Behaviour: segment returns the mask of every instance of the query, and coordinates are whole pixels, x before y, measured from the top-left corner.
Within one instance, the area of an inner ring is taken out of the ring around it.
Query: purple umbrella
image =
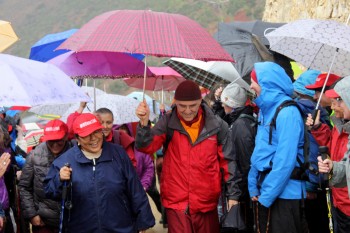
[[[144,74],[145,64],[141,61],[129,55],[124,53],[104,52],[97,51],[85,52],[79,52],[77,53],[72,51],[58,56],[48,61],[48,63],[54,64],[58,67],[68,75],[74,78],[88,78],[92,79],[96,78],[100,79],[104,78],[115,79],[126,77],[138,77],[142,78]],[[152,72],[147,68],[147,76],[153,76]]]

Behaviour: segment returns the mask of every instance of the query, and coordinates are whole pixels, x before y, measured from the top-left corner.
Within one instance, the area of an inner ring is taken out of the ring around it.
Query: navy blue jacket
[[[120,146],[106,142],[104,142],[101,156],[96,161],[95,167],[93,161],[86,158],[77,145],[73,147],[54,161],[44,182],[46,196],[53,198],[60,198],[62,190],[62,183],[59,179],[59,172],[61,167],[69,163],[72,169],[72,190],[71,195],[73,207],[70,211],[70,216],[67,224],[68,232],[105,232],[134,233],[140,230],[147,229],[153,226],[155,222],[146,194],[132,165],[126,153]],[[65,219],[69,217],[66,214]]]

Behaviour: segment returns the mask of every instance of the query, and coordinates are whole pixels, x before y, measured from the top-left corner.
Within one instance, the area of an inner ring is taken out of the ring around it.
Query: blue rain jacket
[[[68,192],[72,199],[73,208],[70,210],[70,214],[66,211],[65,219],[68,219],[68,232],[105,232],[134,233],[138,230],[148,229],[156,223],[150,207],[148,199],[134,168],[131,163],[126,153],[120,146],[106,142],[104,142],[101,156],[97,159],[95,164],[84,156],[79,147],[76,145],[56,159],[51,166],[48,174],[44,182],[46,195],[53,198],[60,198],[62,195],[62,183],[59,179],[59,169],[67,163],[69,163],[72,169],[72,193]]]
[[[250,196],[259,196],[259,202],[266,207],[270,207],[277,198],[286,199],[301,199],[302,195],[306,198],[305,185],[304,181],[295,180],[289,179],[294,168],[299,166],[297,159],[298,155],[303,162],[304,123],[299,111],[295,106],[284,107],[279,113],[276,122],[276,129],[272,129],[272,145],[269,145],[269,139],[270,123],[278,106],[287,100],[290,100],[293,93],[293,86],[291,80],[280,66],[272,62],[262,62],[254,65],[257,76],[258,82],[261,88],[261,92],[255,102],[260,109],[259,116],[259,124],[255,144],[255,148],[251,158],[251,168],[248,177],[248,184]],[[259,178],[263,172],[267,173],[264,180],[259,183]]]

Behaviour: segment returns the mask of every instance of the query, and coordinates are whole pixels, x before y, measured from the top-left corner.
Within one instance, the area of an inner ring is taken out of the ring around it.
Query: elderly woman
[[[72,202],[72,207],[67,215],[68,219],[66,224],[67,232],[109,232],[128,233],[145,232],[145,230],[153,226],[155,222],[146,194],[126,153],[120,146],[105,142],[101,124],[94,114],[84,113],[77,117],[73,124],[73,128],[78,144],[55,160],[52,165],[48,174],[45,180],[45,191],[47,195],[53,198],[60,198],[64,182],[70,180],[72,189],[68,192],[69,198]],[[70,167],[64,165],[68,163]]]

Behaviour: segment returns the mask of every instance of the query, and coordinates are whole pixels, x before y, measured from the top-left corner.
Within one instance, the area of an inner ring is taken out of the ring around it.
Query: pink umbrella
[[[220,61],[234,61],[231,57],[209,33],[209,32],[193,20],[183,15],[145,10],[117,10],[104,13],[94,18],[84,25],[75,33],[59,46],[57,49],[67,49],[78,52],[85,51],[104,51],[134,53],[138,53],[160,57],[182,57],[207,61],[219,60]]]
[[[175,90],[179,83],[180,83],[186,80],[178,73],[169,67],[148,67],[149,69],[154,75],[153,77],[148,77],[147,76],[145,89],[147,90],[156,91],[171,91]],[[124,81],[128,86],[137,88],[142,90],[143,86],[143,81],[145,80],[138,78],[125,78]]]
[[[87,52],[81,52],[77,53],[72,51],[58,56],[48,61],[48,63],[54,64],[68,75],[75,78],[109,78],[114,79],[126,77],[143,77],[144,74],[145,64],[141,61],[129,55],[124,53],[102,52],[95,51]],[[146,71],[147,76],[152,76],[152,72],[148,69]]]

